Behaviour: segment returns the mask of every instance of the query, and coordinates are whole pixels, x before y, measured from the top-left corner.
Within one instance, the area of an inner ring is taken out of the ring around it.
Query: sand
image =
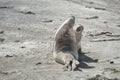
[[[120,23],[120,0],[0,0],[0,80],[76,80],[99,79],[105,80],[112,79],[110,80],[116,79],[120,80]],[[78,66],[78,70],[74,71],[63,71],[63,65],[56,63],[53,58],[52,53],[54,39],[54,35],[56,31],[63,22],[70,16],[76,16],[76,25],[81,23],[84,27],[84,30],[81,43],[82,43],[82,51],[85,53],[80,55],[80,65]]]

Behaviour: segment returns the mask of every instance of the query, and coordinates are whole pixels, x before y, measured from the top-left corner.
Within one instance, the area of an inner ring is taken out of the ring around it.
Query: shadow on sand
[[[94,68],[94,66],[90,66],[86,63],[94,63],[98,62],[98,59],[93,59],[90,57],[84,54],[87,54],[83,52],[79,54],[79,60],[80,64],[78,66],[77,64],[77,69],[75,70],[79,70],[82,71],[78,68],[89,69]]]

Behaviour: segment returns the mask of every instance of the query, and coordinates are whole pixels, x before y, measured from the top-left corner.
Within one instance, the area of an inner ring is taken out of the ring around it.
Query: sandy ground
[[[98,78],[104,80],[112,79],[120,80],[120,0],[0,0],[0,80],[82,80],[93,79]],[[63,65],[57,64],[54,60],[52,56],[53,43],[54,39],[54,33],[63,22],[71,15],[76,16],[76,25],[81,23],[84,27],[84,30],[82,40],[82,51],[85,53],[80,55],[80,65],[78,66],[78,70],[73,72],[69,71],[63,71]]]

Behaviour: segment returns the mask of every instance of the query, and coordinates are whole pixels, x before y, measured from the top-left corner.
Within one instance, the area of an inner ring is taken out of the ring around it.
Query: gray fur
[[[81,38],[81,33],[83,32],[79,32],[82,30],[79,31],[79,29],[74,30],[73,28],[75,21],[75,17],[72,16],[72,17],[66,20],[60,27],[57,31],[55,35],[54,51],[53,53],[55,61],[62,64],[69,66],[71,66],[71,70],[72,68],[72,67],[76,65],[76,60],[77,62],[79,57],[78,54],[78,43],[80,42]]]

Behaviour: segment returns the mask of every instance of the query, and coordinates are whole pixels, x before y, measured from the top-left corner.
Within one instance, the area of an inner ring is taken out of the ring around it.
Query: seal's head
[[[65,63],[65,69],[72,71],[74,71],[79,63],[79,61],[74,58],[71,54],[66,54],[64,59]]]

